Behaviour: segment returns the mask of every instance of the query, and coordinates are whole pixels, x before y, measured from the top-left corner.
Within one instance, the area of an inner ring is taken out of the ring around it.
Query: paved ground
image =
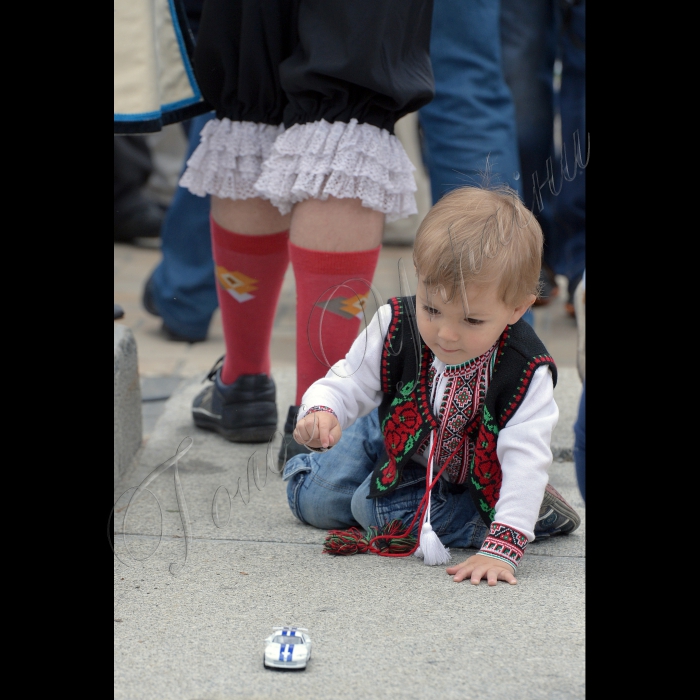
[[[218,312],[207,342],[194,345],[167,341],[159,334],[159,321],[140,308],[141,285],[160,256],[157,249],[115,244],[115,301],[127,311],[123,321],[135,334],[144,399],[169,399],[144,401],[145,443],[132,470],[115,487],[114,627],[115,631],[115,700],[222,700],[226,698],[399,699],[585,698],[584,669],[585,509],[577,489],[571,457],[572,426],[581,385],[575,369],[576,325],[563,311],[563,299],[535,311],[537,329],[560,366],[561,380],[555,392],[562,412],[554,442],[556,458],[550,480],[583,515],[583,525],[574,535],[531,543],[520,569],[518,586],[454,583],[441,567],[426,567],[418,558],[386,559],[371,555],[334,558],[321,553],[325,533],[298,523],[287,508],[284,484],[276,471],[277,437],[269,449],[271,468],[266,467],[266,445],[235,445],[193,427],[188,409],[205,373],[224,349]],[[312,658],[305,672],[276,672],[262,668],[262,641],[276,624],[307,626],[315,645]],[[277,316],[272,351],[281,414],[292,401],[294,390],[294,279],[289,271]],[[385,247],[374,283],[386,298],[398,292],[397,260],[410,261],[410,248]],[[176,466],[155,477],[127,511],[128,498],[175,452],[188,449]],[[456,562],[468,557],[470,550],[452,550]]]

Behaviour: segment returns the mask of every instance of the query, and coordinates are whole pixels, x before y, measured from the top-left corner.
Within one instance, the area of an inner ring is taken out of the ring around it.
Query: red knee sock
[[[297,379],[296,404],[300,405],[303,394],[312,383],[326,374],[330,366],[344,357],[358,334],[362,315],[362,307],[369,293],[381,246],[375,249],[355,252],[320,252],[299,247],[289,242],[290,254],[295,276],[297,300],[297,313],[296,317]]]
[[[221,378],[225,384],[230,384],[243,374],[270,373],[270,342],[277,305],[284,277],[289,261],[288,232],[256,236],[239,234],[228,231],[210,219],[211,225],[213,255],[216,268],[217,290],[225,339],[226,352]]]

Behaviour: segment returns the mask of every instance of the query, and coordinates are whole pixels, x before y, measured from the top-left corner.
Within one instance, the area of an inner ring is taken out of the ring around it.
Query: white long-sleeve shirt
[[[548,478],[548,471],[553,459],[550,445],[552,433],[560,413],[553,397],[553,382],[550,367],[542,366],[535,371],[526,394],[517,410],[498,435],[497,454],[502,470],[502,483],[494,520],[519,530],[531,542],[534,538],[534,530]],[[323,378],[313,383],[304,395],[298,417],[302,418],[314,407],[322,406],[334,410],[343,431],[381,404],[382,398],[380,369],[382,352],[391,316],[391,308],[388,304],[381,306],[365,331],[358,336],[344,359],[336,363]],[[438,416],[444,392],[445,382],[443,374],[446,365],[436,357],[433,362],[437,385],[432,404],[433,415]],[[414,457],[426,464],[425,458]]]

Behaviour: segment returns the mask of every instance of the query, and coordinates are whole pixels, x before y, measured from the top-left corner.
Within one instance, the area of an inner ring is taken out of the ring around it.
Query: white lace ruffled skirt
[[[336,0],[207,0],[203,7],[194,54],[194,69],[201,92],[217,116],[201,131],[201,142],[189,160],[180,183],[194,194],[235,199],[261,197],[271,201],[284,215],[298,202],[310,198],[324,200],[330,197],[360,199],[364,206],[384,213],[388,222],[416,213],[414,167],[393,131],[396,120],[430,102],[435,92],[429,53],[432,0],[374,0],[365,3]]]
[[[202,130],[199,145],[190,158],[180,183],[195,195],[204,196],[208,194],[236,200],[259,197],[269,200],[283,214],[289,213],[294,204],[308,198],[324,200],[331,196],[339,198],[359,198],[364,206],[384,213],[388,222],[407,217],[416,213],[414,168],[399,139],[385,129],[352,119],[348,123],[319,121],[296,124],[285,130],[283,125],[275,126],[222,118],[209,121]]]

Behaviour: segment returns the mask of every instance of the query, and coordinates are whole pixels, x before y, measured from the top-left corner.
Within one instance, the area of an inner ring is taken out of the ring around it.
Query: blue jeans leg
[[[325,452],[298,455],[287,461],[282,476],[287,483],[288,502],[293,513],[302,522],[323,529],[340,529],[361,525],[354,516],[351,506],[353,496],[360,485],[367,480],[384,451],[383,440],[378,421],[377,409],[359,419],[344,432],[338,445]]]
[[[515,112],[510,92],[503,77],[499,36],[500,4],[497,0],[435,0],[431,34],[431,60],[435,81],[435,98],[418,112],[424,139],[424,157],[431,184],[433,204],[447,192],[461,186],[483,184],[482,173],[486,172],[488,160],[492,183],[503,182],[509,184],[522,196],[522,183],[515,125]]]
[[[578,415],[574,425],[574,445],[573,454],[578,484],[584,503],[586,499],[585,492],[586,452],[586,426],[585,405],[586,385],[584,380],[580,399]]]
[[[527,207],[534,212],[543,230],[545,241],[544,260],[553,268],[555,250],[551,227],[551,194],[547,180],[547,159],[553,156],[554,100],[553,75],[556,52],[556,25],[555,0],[501,0],[501,35],[504,77],[511,91],[515,107],[519,155],[522,173],[523,198]]]
[[[586,220],[585,203],[585,168],[587,164],[587,136],[585,116],[585,1],[566,9],[561,21],[560,44],[562,67],[560,102],[562,145],[565,149],[565,165],[570,181],[562,180],[560,193],[555,199],[553,205],[554,224],[556,231],[555,271],[567,277],[571,283],[569,292],[573,294],[575,283],[581,278],[585,265],[585,224]],[[558,163],[557,170],[562,170]]]
[[[206,337],[212,315],[218,306],[210,234],[210,197],[196,197],[186,189],[178,186],[166,215],[161,232],[162,260],[154,270],[152,277],[152,290],[156,307],[168,328],[181,335],[195,338]],[[214,117],[213,112],[194,118],[187,123],[189,145],[186,161],[199,143],[199,134],[205,123]]]

